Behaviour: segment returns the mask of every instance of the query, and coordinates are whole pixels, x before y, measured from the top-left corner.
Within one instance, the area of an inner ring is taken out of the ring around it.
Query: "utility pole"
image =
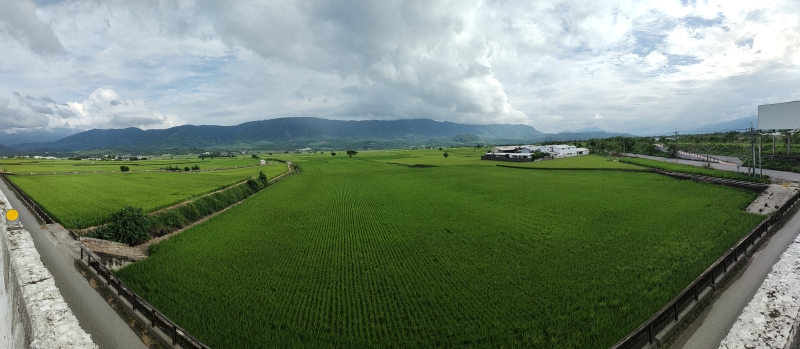
[[[675,153],[676,163],[678,163],[679,154],[679,150],[678,133],[676,129],[675,129],[674,133],[675,137]]]
[[[758,154],[759,160],[759,177],[762,178],[763,178],[762,156],[762,135],[759,131],[759,150]]]
[[[750,125],[751,145],[752,150],[751,167],[750,165],[751,171],[751,176],[755,177],[755,159],[756,161],[755,152],[755,134],[753,126],[751,121]]]

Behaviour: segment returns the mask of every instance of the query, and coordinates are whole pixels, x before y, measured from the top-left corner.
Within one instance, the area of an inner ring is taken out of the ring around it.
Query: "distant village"
[[[492,148],[491,151],[486,152],[481,158],[483,160],[506,161],[517,162],[526,162],[544,159],[549,159],[569,157],[583,155],[588,155],[590,151],[586,148],[581,148],[570,145],[546,145],[542,146],[534,145],[522,145],[518,146],[497,146]]]

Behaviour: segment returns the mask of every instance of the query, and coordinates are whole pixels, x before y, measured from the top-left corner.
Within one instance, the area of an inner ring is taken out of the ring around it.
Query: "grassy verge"
[[[771,181],[768,177],[762,178],[748,176],[744,174],[728,171],[700,167],[673,163],[669,162],[639,158],[623,158],[619,161],[626,163],[641,166],[677,172],[715,177],[729,179],[769,184]]]

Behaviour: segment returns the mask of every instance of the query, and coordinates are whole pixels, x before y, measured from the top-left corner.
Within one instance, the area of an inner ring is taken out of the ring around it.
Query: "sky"
[[[758,104],[800,100],[800,0],[622,1],[453,1],[195,0],[0,0],[0,131],[112,128],[165,128],[185,124],[224,125],[282,117],[308,116],[346,120],[425,118],[469,124],[526,124],[546,133],[592,128],[637,134],[653,134],[696,129],[704,125],[756,115]]]

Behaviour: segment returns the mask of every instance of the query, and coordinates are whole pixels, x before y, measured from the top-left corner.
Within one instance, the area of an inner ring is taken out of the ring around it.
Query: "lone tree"
[[[336,153],[335,152],[331,152],[332,157],[333,156],[336,156]]]
[[[359,152],[352,150],[347,150],[347,152],[346,152],[349,157],[352,158],[352,156],[357,154]]]
[[[443,155],[445,158],[449,157],[449,156],[448,152],[444,152]]]
[[[130,170],[128,166],[123,165],[121,166],[120,167],[120,171],[123,172],[128,172]]]
[[[254,154],[252,154],[251,157],[253,159],[258,159],[259,157],[258,155]]]

